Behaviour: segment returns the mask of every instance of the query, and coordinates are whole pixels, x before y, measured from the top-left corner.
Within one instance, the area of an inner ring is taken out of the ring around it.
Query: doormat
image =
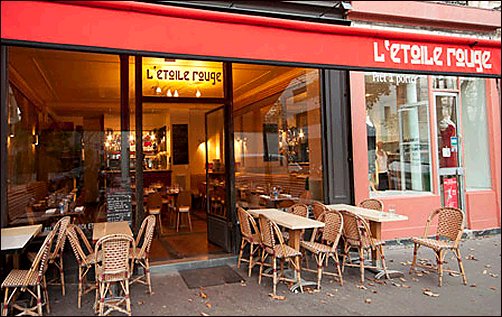
[[[244,279],[233,269],[227,265],[220,266],[207,268],[184,270],[180,270],[179,273],[183,279],[189,289],[193,289],[203,287],[213,286],[233,283],[237,283]]]

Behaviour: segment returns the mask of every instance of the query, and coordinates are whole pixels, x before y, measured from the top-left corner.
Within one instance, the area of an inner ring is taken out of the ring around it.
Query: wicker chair
[[[364,283],[364,269],[366,268],[383,269],[386,277],[390,278],[387,271],[383,247],[384,241],[373,238],[368,224],[365,219],[355,214],[345,210],[339,210],[343,217],[343,235],[344,245],[343,250],[342,273],[345,266],[356,267],[360,268],[361,283]],[[382,267],[379,267],[373,264],[365,264],[365,252],[378,251],[379,259],[376,260],[381,262]],[[359,259],[358,263],[352,263],[349,252],[353,248],[358,249]]]
[[[308,267],[304,268],[304,270],[312,272],[317,272],[317,288],[320,289],[322,274],[330,275],[338,277],[341,286],[343,285],[343,281],[340,264],[337,251],[337,247],[342,233],[343,225],[343,217],[338,211],[331,211],[325,214],[324,215],[325,226],[322,235],[322,241],[325,243],[320,243],[313,241],[300,241],[300,247],[306,251],[312,252],[315,256],[317,264],[317,270],[313,270]],[[333,258],[337,272],[337,273],[323,271],[324,262],[328,263],[329,257]]]
[[[380,211],[384,211],[384,205],[382,201],[378,199],[373,198],[369,198],[362,201],[357,205],[360,207],[375,210]]]
[[[95,264],[95,257],[94,250],[87,238],[85,234],[80,227],[72,224],[69,224],[67,231],[67,237],[73,250],[76,259],[78,264],[78,308],[81,308],[82,296],[97,288],[96,287],[95,283],[87,285],[87,274]],[[82,246],[82,242],[85,247],[85,252]]]
[[[414,270],[416,266],[425,267],[430,269],[431,267],[417,264],[417,253],[420,246],[428,247],[434,251],[437,263],[436,267],[432,267],[438,272],[439,282],[439,286],[442,286],[443,271],[460,273],[462,277],[465,286],[467,283],[467,278],[463,267],[461,253],[460,255],[459,245],[462,235],[464,227],[464,214],[462,210],[450,207],[444,207],[432,211],[427,220],[423,238],[412,238],[414,245],[413,260],[410,269],[410,275]],[[443,269],[445,255],[447,250],[451,250],[455,255],[457,259],[460,272],[456,271]],[[437,227],[434,239],[428,238],[429,228],[437,216]]]
[[[238,216],[241,234],[241,244],[238,259],[237,267],[240,268],[241,262],[248,262],[248,276],[251,276],[252,269],[257,263],[254,259],[255,254],[259,252],[261,244],[261,235],[255,220],[248,212],[241,207],[238,207]],[[249,259],[243,258],[243,252],[246,245],[250,245],[249,255]]]
[[[295,204],[295,200],[291,199],[281,199],[277,204],[277,208],[284,209],[288,208],[294,205]]]
[[[111,311],[116,310],[131,316],[131,304],[129,288],[129,280],[132,269],[133,263],[129,261],[130,253],[136,254],[135,243],[133,237],[125,234],[111,234],[102,237],[96,243],[94,252],[96,265],[95,272],[95,276],[98,287],[96,293],[96,306],[100,316],[108,315]],[[120,284],[120,289],[114,295],[111,286],[114,282]],[[100,261],[98,261],[98,255],[100,255]],[[120,297],[119,291],[122,293]]]
[[[147,198],[147,208],[148,214],[153,215],[157,218],[156,224],[158,224],[158,230],[157,232],[162,236],[163,234],[161,217],[161,213],[163,204],[162,196],[160,192],[156,192],[149,194]]]
[[[262,251],[258,283],[261,284],[262,276],[271,277],[273,278],[273,296],[277,295],[276,291],[278,282],[282,281],[294,283],[298,283],[300,287],[300,291],[303,292],[303,288],[301,284],[301,253],[284,243],[281,231],[277,225],[277,224],[262,214],[259,214],[259,221],[260,229],[262,240]],[[288,262],[296,272],[296,279],[287,278],[284,274],[284,262]],[[271,259],[272,274],[263,272],[263,266],[265,266],[266,260],[269,255]],[[279,277],[277,274],[277,259],[280,259],[280,272]]]
[[[50,307],[45,274],[48,266],[48,260],[49,254],[56,230],[52,230],[47,235],[33,261],[29,270],[12,269],[2,283],[1,287],[4,292],[4,300],[2,310],[2,316],[6,316],[10,305],[14,311],[14,309],[21,311],[20,315],[26,314],[30,315],[39,316],[43,316],[43,306],[46,306],[47,313],[50,313]],[[18,305],[15,301],[18,297],[18,292],[28,294],[32,300],[36,300],[36,305],[29,307],[25,307]]]
[[[322,203],[318,201],[313,201],[311,205],[312,209],[312,213],[315,220],[319,221],[324,222],[324,214],[328,213],[331,211],[327,206]],[[313,238],[314,240],[319,242],[322,235],[324,229],[322,228],[316,228],[313,232],[311,238],[311,242]]]
[[[148,215],[143,221],[135,241],[136,245],[136,253],[131,253],[131,257],[135,264],[137,264],[143,268],[143,274],[132,278],[130,284],[137,282],[148,286],[148,290],[150,295],[152,294],[151,281],[150,271],[149,254],[155,228],[155,224],[156,220],[154,215]],[[132,270],[130,275],[132,276]]]
[[[286,212],[297,215],[303,217],[308,217],[308,206],[304,204],[298,203],[286,208]],[[289,232],[285,231],[283,231],[283,237],[285,241],[289,241]],[[300,239],[303,239],[304,231],[303,230],[301,235],[303,237]]]

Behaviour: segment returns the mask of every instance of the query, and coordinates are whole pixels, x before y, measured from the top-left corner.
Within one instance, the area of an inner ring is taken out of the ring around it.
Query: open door
[[[207,229],[208,241],[223,248],[227,252],[231,252],[231,236],[228,210],[228,203],[226,199],[225,165],[224,130],[224,107],[222,106],[206,113],[205,117],[206,177],[206,191]]]

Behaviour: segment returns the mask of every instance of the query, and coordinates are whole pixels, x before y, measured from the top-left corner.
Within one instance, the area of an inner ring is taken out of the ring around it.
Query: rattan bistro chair
[[[296,203],[291,206],[285,209],[287,210],[284,210],[288,213],[307,218],[308,216],[308,206],[304,204],[300,203]],[[289,241],[289,232],[285,231],[283,231],[283,237],[285,241]],[[304,231],[304,229],[301,234],[301,239],[303,239]]]
[[[47,235],[33,261],[29,270],[12,269],[2,283],[1,287],[4,292],[4,300],[2,310],[2,316],[6,316],[10,305],[14,311],[14,309],[21,311],[20,315],[29,314],[27,315],[43,316],[43,306],[46,306],[47,313],[50,313],[50,307],[45,274],[47,269],[49,253],[56,231],[52,230]],[[31,298],[36,300],[36,305],[29,307],[23,307],[15,302],[18,297],[18,292],[28,294]]]
[[[367,198],[369,199],[365,199],[358,204],[359,207],[375,210],[380,211],[384,211],[384,205],[382,201],[378,199],[372,198]]]
[[[321,239],[323,243],[319,243],[314,241],[300,241],[300,247],[305,251],[312,252],[315,256],[317,264],[317,270],[313,270],[308,267],[302,269],[306,271],[317,272],[317,288],[320,289],[322,274],[330,275],[338,277],[341,286],[343,285],[343,281],[340,264],[338,256],[337,247],[342,233],[343,225],[343,217],[338,211],[331,211],[323,216],[325,224]],[[324,263],[328,264],[328,259],[331,257],[334,261],[337,272],[335,273],[323,271],[323,267]]]
[[[303,288],[301,284],[301,254],[300,252],[285,244],[280,230],[276,223],[271,220],[261,213],[259,216],[259,223],[262,240],[262,251],[259,275],[258,283],[261,284],[262,276],[271,277],[273,278],[273,296],[277,295],[276,291],[278,282],[283,281],[293,283],[297,283],[300,287],[300,291],[303,292]],[[284,265],[286,261],[295,271],[296,279],[287,278],[284,274]],[[266,259],[270,256],[271,260],[272,274],[263,272],[263,266],[266,265]],[[280,260],[280,272],[277,276],[277,260]]]
[[[130,273],[132,270],[133,262],[130,261],[130,253],[136,254],[135,242],[132,236],[124,234],[111,234],[104,236],[97,241],[95,247],[95,276],[98,286],[96,294],[96,306],[100,316],[108,315],[111,311],[116,310],[131,316],[131,304],[129,288]],[[114,291],[111,287],[115,283],[119,283],[120,289]],[[100,259],[98,261],[98,255],[100,255]]]
[[[148,290],[150,295],[152,294],[151,281],[150,271],[149,254],[151,245],[153,238],[155,228],[156,220],[154,215],[148,215],[143,221],[135,241],[136,245],[136,253],[131,253],[131,257],[135,264],[138,264],[143,270],[143,274],[131,278],[130,284],[137,282],[148,286]],[[132,270],[131,275],[132,277]]]
[[[360,275],[361,283],[364,283],[364,268],[384,269],[383,270],[388,280],[391,277],[389,277],[386,266],[383,246],[385,242],[372,237],[369,225],[368,224],[365,219],[351,212],[344,210],[339,210],[343,217],[343,231],[342,231],[344,243],[343,251],[342,272],[343,272],[345,266],[358,267],[360,268]],[[377,252],[380,258],[376,260],[381,262],[381,268],[374,264],[365,264],[365,253],[370,251]],[[358,263],[352,263],[349,252],[353,248],[357,249],[359,257]]]
[[[437,263],[436,267],[432,267],[438,272],[439,282],[439,286],[442,286],[443,271],[460,273],[464,284],[467,285],[467,278],[463,267],[462,260],[459,248],[459,244],[463,233],[464,225],[464,214],[462,210],[450,207],[444,207],[432,211],[427,220],[425,229],[424,236],[420,238],[412,238],[414,245],[413,260],[410,269],[410,275],[414,270],[416,266],[425,267],[430,269],[431,267],[417,264],[417,253],[420,246],[424,246],[432,249],[435,253]],[[445,254],[447,250],[452,250],[457,259],[460,272],[443,269]],[[437,216],[437,227],[434,239],[428,238],[429,228]]]
[[[85,234],[79,226],[70,224],[67,230],[67,237],[72,248],[78,264],[78,308],[81,308],[82,296],[97,288],[96,287],[95,283],[89,284],[87,282],[87,273],[94,267],[96,256],[95,258],[94,250],[87,238]],[[82,242],[85,247],[85,252],[82,246]]]
[[[248,276],[251,276],[252,269],[258,262],[254,260],[256,253],[259,253],[261,244],[261,235],[255,220],[246,210],[239,206],[237,211],[238,213],[239,224],[241,233],[241,244],[238,259],[237,267],[240,268],[241,262],[248,262]],[[243,258],[243,251],[248,244],[249,246],[249,259]]]

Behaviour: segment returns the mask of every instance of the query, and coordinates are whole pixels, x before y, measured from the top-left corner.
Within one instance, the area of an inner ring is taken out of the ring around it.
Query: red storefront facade
[[[131,55],[166,54],[172,57],[217,61],[258,63],[312,67],[350,71],[350,107],[352,175],[352,203],[356,203],[371,195],[368,184],[368,152],[365,95],[365,72],[382,73],[420,74],[424,76],[451,76],[486,78],[486,87],[491,189],[466,192],[464,205],[468,221],[467,228],[474,230],[499,228],[501,202],[500,99],[495,78],[500,80],[501,66],[500,40],[415,33],[321,24],[207,11],[136,2],[77,1],[65,2],[11,1],[2,3],[1,35],[2,45],[41,47],[78,50],[89,52],[113,52]],[[431,154],[430,181],[431,185],[425,196],[406,193],[392,196],[379,196],[387,206],[391,205],[410,219],[405,223],[388,224],[383,229],[383,239],[405,238],[422,233],[427,213],[442,205],[437,154]],[[432,77],[428,81],[430,105],[434,102]],[[436,125],[430,124],[427,128],[432,136],[436,134]],[[435,117],[435,110],[430,107],[428,112],[431,122]],[[430,148],[437,148],[436,140],[430,137]],[[334,197],[327,197],[329,203],[337,202]]]

